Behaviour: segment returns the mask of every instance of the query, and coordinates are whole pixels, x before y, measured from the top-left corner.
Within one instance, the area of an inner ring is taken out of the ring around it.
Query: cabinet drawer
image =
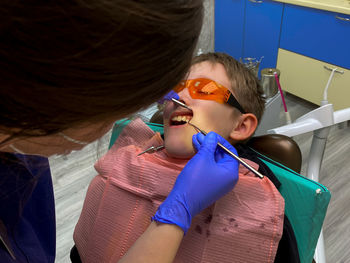
[[[295,52],[303,55],[327,62],[345,68],[350,69],[350,50],[349,46],[350,40],[350,16],[326,11],[303,7],[290,5],[286,4],[284,12],[283,20],[280,43],[280,48]]]
[[[244,20],[245,0],[220,0],[215,2],[215,51],[219,52],[223,52],[227,53],[238,60],[242,57],[243,47],[243,38]]]
[[[343,109],[350,107],[350,70],[343,68],[294,53],[283,49],[279,49],[277,64],[277,68],[281,70],[281,83],[282,89],[287,91],[297,96],[319,105],[323,97],[323,92],[329,78],[331,72],[323,67],[327,65],[330,69],[336,67],[340,70],[344,71],[344,74],[335,73],[328,90],[328,101],[333,104],[335,110]]]

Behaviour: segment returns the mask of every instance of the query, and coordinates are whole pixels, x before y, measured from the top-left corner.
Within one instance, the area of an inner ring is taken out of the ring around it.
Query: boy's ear
[[[230,134],[230,138],[236,143],[242,141],[244,141],[249,138],[253,135],[257,127],[258,123],[258,121],[255,115],[251,113],[246,113],[248,114],[243,114],[240,116],[238,121],[236,125]]]

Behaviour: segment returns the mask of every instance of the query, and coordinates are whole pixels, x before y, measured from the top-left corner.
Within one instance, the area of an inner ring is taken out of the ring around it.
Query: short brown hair
[[[151,104],[165,94],[183,78],[189,67],[202,25],[203,9],[202,0],[80,0],[51,1],[45,0],[22,1],[16,0],[3,0],[0,4],[0,79],[1,83],[0,94],[0,132],[10,134],[14,137],[46,135],[53,134],[83,122],[97,122],[114,116],[121,118]],[[15,134],[10,132],[10,127],[20,131]]]
[[[192,65],[203,62],[207,61],[213,64],[218,63],[222,64],[226,70],[227,75],[231,82],[231,87],[235,94],[236,98],[243,108],[247,113],[253,113],[257,118],[259,122],[264,112],[265,106],[265,99],[263,96],[263,91],[259,81],[255,75],[247,68],[243,64],[236,60],[232,57],[224,53],[214,52],[216,53],[210,53],[202,54],[198,56],[193,59]]]

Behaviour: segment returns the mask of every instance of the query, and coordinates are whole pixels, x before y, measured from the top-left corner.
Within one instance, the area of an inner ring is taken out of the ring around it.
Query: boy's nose
[[[188,105],[188,104],[192,99],[189,93],[189,91],[186,87],[185,89],[179,92],[178,94],[180,98],[180,101],[182,101],[186,104]]]

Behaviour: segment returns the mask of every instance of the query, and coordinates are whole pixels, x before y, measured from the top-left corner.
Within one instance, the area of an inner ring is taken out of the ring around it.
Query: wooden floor
[[[324,225],[324,230],[327,262],[332,263],[350,263],[350,222],[350,127],[341,128],[333,127],[331,131],[328,139],[323,162],[320,181],[332,191],[332,199],[328,211]],[[92,164],[106,151],[110,134],[107,134],[100,142],[89,145],[80,152],[75,152],[66,157],[54,157],[50,158],[50,163],[54,182],[56,206],[57,236],[57,263],[61,263],[70,262],[69,257],[69,253],[70,249],[73,245],[72,234],[80,213],[87,187],[90,181],[96,174]],[[287,105],[293,120],[311,110],[317,107],[288,94],[287,99]],[[312,133],[294,137],[300,147],[303,155],[303,163],[302,174],[305,175],[307,160],[312,138]],[[283,123],[283,116],[281,113],[281,123]]]

